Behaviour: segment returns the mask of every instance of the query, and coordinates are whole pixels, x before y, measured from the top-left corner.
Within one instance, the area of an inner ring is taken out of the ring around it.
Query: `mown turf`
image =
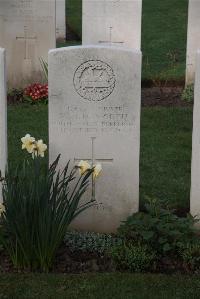
[[[186,49],[187,27],[187,22],[188,0],[143,0],[142,38],[143,66],[143,72],[142,76],[143,80],[153,80],[157,83],[155,80],[184,80],[185,74]],[[67,20],[70,25],[78,34],[81,38],[81,22],[82,0],[67,0]]]
[[[200,284],[198,276],[162,275],[117,273],[111,274],[98,274],[76,275],[50,275],[40,274],[24,275],[16,274],[0,276],[0,298],[5,299],[31,299],[33,298],[44,299],[103,299],[101,298],[110,299],[177,299],[187,299],[185,298],[195,299],[200,298]]]
[[[33,136],[38,139],[43,139],[46,143],[48,140],[48,109],[46,105],[36,105],[32,106],[29,104],[25,104],[21,105],[16,105],[8,106],[8,157],[10,162],[16,163],[24,158],[25,152],[21,150],[21,137],[22,137],[29,133]]]
[[[185,73],[186,50],[187,28],[187,22],[188,0],[143,0],[143,11],[142,34],[143,69],[143,79],[155,79],[157,78],[165,80],[165,79],[172,80],[174,79],[179,80],[184,79]]]
[[[66,0],[66,21],[68,24],[74,31],[78,36],[81,40],[82,34],[82,0]]]
[[[182,209],[188,208],[189,204],[190,174],[191,144],[192,118],[192,108],[143,108],[141,120],[141,148],[140,171],[140,203],[142,207],[146,196],[155,197],[163,201],[169,200],[173,207],[178,207]],[[48,123],[47,114],[47,106],[40,106],[21,105],[17,106],[8,106],[8,130],[9,152],[9,160],[15,163],[23,159],[24,153],[21,148],[20,138],[28,133],[37,138],[41,138],[48,143],[48,136],[47,127]]]
[[[140,171],[140,197],[141,205],[144,201],[145,195],[152,197],[156,197],[163,201],[168,200],[172,206],[182,208],[189,208],[190,177],[191,161],[191,152],[192,112],[191,108],[142,108],[141,129],[141,148]]]

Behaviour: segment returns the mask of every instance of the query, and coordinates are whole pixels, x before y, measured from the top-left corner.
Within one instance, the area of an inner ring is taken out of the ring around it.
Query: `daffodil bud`
[[[44,153],[47,149],[47,145],[43,143],[43,140],[39,140],[34,144],[36,145],[34,154],[37,156],[44,157]]]
[[[98,164],[96,164],[94,168],[93,177],[96,178],[98,177],[102,170],[102,166],[99,162]]]
[[[83,175],[87,170],[91,169],[91,166],[87,161],[81,160],[77,166],[78,166],[80,173],[80,175]]]

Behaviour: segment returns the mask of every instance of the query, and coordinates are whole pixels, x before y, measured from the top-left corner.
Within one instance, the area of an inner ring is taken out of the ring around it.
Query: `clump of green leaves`
[[[5,209],[2,218],[2,226],[5,233],[2,237],[3,243],[15,267],[21,269],[40,270],[47,273],[51,268],[58,248],[62,242],[69,224],[81,213],[94,204],[89,198],[88,202],[81,203],[81,199],[89,184],[89,178],[93,171],[92,169],[87,171],[82,175],[77,178],[76,174],[78,170],[75,166],[70,171],[68,163],[62,172],[57,170],[60,156],[55,161],[49,168],[42,168],[41,162],[41,158],[37,156],[33,159],[24,160],[23,165],[19,165],[15,168],[9,167],[6,173],[3,188],[3,198]]]
[[[89,252],[93,253],[102,254],[101,255],[107,252],[111,247],[122,244],[122,240],[109,234],[103,234],[91,232],[79,232],[73,231],[71,232],[67,232],[64,239],[64,242],[71,252],[79,251],[84,252]]]
[[[156,254],[152,250],[147,247],[147,245],[139,244],[133,244],[132,242],[128,242],[128,243],[125,242],[119,246],[115,246],[111,248],[110,253],[112,259],[119,270],[127,270],[133,272],[143,272],[152,269],[154,263],[156,259]]]
[[[7,96],[7,100],[9,104],[17,104],[23,102],[23,90],[21,89],[11,88],[13,89],[9,89],[8,92]]]
[[[182,93],[181,97],[182,99],[183,100],[187,102],[193,102],[194,96],[194,84],[193,84],[186,86]]]
[[[146,212],[139,212],[131,216],[120,226],[118,231],[120,236],[124,238],[125,240],[129,240],[150,246],[152,250],[163,256],[169,254],[175,254],[180,246],[185,243],[189,242],[195,238],[195,234],[194,223],[198,221],[189,214],[184,218],[178,217],[174,212],[168,208],[163,208],[157,199],[153,200],[149,199],[145,206],[146,208]]]

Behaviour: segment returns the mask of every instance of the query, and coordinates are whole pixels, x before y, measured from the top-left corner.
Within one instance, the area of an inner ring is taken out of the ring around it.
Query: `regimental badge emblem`
[[[93,102],[101,101],[107,98],[113,91],[115,87],[116,80],[114,72],[112,68],[106,63],[99,60],[90,60],[80,65],[75,72],[73,81],[75,90],[81,97],[90,101],[95,101]]]

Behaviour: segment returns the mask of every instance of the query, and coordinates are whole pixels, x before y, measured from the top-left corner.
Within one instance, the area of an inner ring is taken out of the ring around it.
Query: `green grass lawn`
[[[140,174],[140,202],[142,207],[143,205],[145,196],[156,197],[163,201],[168,199],[172,206],[185,209],[189,207],[190,171],[191,147],[192,113],[192,108],[143,108],[141,120],[141,151]],[[9,153],[9,160],[15,163],[23,158],[24,154],[21,148],[20,138],[28,133],[37,138],[43,138],[46,143],[48,140],[47,124],[48,126],[47,106],[31,106],[27,105],[11,106],[8,107],[8,131]]]
[[[192,113],[192,108],[142,108],[141,127],[141,148],[140,171],[140,196],[141,204],[143,203],[145,195],[158,198],[161,200],[169,200],[172,206],[180,208],[189,208],[190,175],[191,163],[191,151]]]
[[[186,50],[187,28],[187,22],[188,0],[143,0],[143,11],[142,34],[143,69],[143,79],[159,78],[160,79],[173,79],[184,80],[185,72]]]
[[[82,0],[66,0],[66,16],[67,16],[66,20],[69,25],[77,34],[80,38],[81,40],[82,34]]]
[[[187,20],[188,0],[143,0],[143,10],[142,33],[143,70],[142,76],[143,80],[154,80],[158,79],[163,80],[184,80],[185,74],[186,48],[187,24]],[[67,0],[67,20],[71,27],[81,36],[81,22],[82,0]]]
[[[51,299],[103,299],[101,298],[110,299],[178,299],[195,299],[200,298],[200,284],[198,276],[163,275],[139,274],[126,274],[115,273],[111,274],[98,274],[76,275],[55,275],[51,274],[47,275],[43,274],[27,275],[14,274],[10,275],[0,275],[0,298],[5,299]]]
[[[18,105],[12,105],[8,106],[8,152],[9,150],[8,156],[10,162],[15,163],[22,160],[25,154],[25,152],[21,150],[21,137],[22,137],[29,133],[33,136],[38,139],[43,139],[46,143],[48,140],[48,107],[45,105],[41,105],[37,106],[37,105],[32,106],[28,104]]]

